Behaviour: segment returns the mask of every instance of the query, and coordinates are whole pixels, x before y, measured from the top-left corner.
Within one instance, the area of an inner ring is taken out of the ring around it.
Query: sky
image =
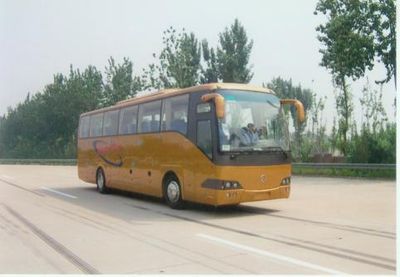
[[[117,62],[122,62],[123,57],[128,57],[134,62],[134,73],[141,73],[142,68],[153,62],[152,53],[159,53],[162,48],[162,32],[171,26],[178,30],[192,31],[200,40],[206,38],[211,46],[218,45],[218,34],[238,18],[245,28],[249,38],[253,39],[254,44],[250,60],[254,74],[251,84],[258,85],[268,82],[274,77],[291,78],[294,84],[300,84],[305,88],[310,88],[320,97],[327,97],[323,121],[330,130],[333,119],[336,115],[334,89],[329,72],[319,65],[321,58],[319,51],[321,45],[317,38],[316,26],[325,20],[323,16],[313,15],[317,0],[305,0],[301,1],[289,0],[276,1],[272,0],[221,0],[217,1],[169,0],[124,1],[120,0],[70,0],[43,1],[0,0],[0,114],[4,114],[9,106],[14,106],[25,99],[28,92],[32,94],[42,91],[46,84],[51,83],[55,73],[68,74],[71,63],[75,68],[83,69],[92,64],[104,72],[109,57],[113,56]],[[361,90],[368,79],[373,88],[379,90],[373,81],[385,78],[385,68],[381,65],[377,64],[372,72],[368,72],[366,77],[351,83],[355,110],[354,119],[359,126],[362,121],[361,108],[359,99],[362,95]],[[396,91],[393,80],[382,87],[384,106],[390,120],[394,121],[394,100]]]

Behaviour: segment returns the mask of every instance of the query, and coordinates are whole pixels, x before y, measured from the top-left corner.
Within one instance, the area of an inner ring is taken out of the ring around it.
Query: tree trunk
[[[349,127],[349,120],[350,112],[349,101],[349,97],[347,88],[346,83],[345,76],[342,76],[341,78],[342,86],[344,101],[343,105],[345,106],[343,107],[344,111],[343,114],[345,122],[343,127],[342,128],[342,134],[343,138],[342,151],[345,157],[347,153],[347,135]]]

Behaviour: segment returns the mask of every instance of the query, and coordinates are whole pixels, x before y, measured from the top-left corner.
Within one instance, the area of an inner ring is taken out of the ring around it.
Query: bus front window
[[[248,91],[228,90],[222,90],[218,92],[225,98],[225,117],[219,120],[219,143],[220,151],[226,152],[257,151],[289,151],[289,139],[288,126],[284,112],[280,104],[279,98],[272,94]]]

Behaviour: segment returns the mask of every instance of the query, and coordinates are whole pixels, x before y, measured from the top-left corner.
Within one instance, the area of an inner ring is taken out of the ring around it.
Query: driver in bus
[[[255,127],[253,123],[248,123],[247,127],[245,127],[241,128],[239,138],[240,140],[240,144],[244,146],[252,146],[257,144],[259,140],[257,129]]]

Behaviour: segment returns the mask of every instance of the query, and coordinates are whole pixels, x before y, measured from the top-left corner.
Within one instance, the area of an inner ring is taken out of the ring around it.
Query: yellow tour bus
[[[78,174],[80,179],[86,182],[95,183],[100,193],[106,193],[112,188],[164,198],[167,204],[173,208],[182,208],[186,201],[201,203],[217,206],[224,205],[234,205],[244,202],[283,198],[289,198],[291,177],[291,159],[288,126],[283,106],[287,104],[296,106],[298,120],[304,120],[304,111],[302,103],[294,99],[280,99],[270,89],[244,84],[222,83],[212,83],[181,89],[168,89],[122,101],[113,106],[85,113],[80,116],[78,135]]]

